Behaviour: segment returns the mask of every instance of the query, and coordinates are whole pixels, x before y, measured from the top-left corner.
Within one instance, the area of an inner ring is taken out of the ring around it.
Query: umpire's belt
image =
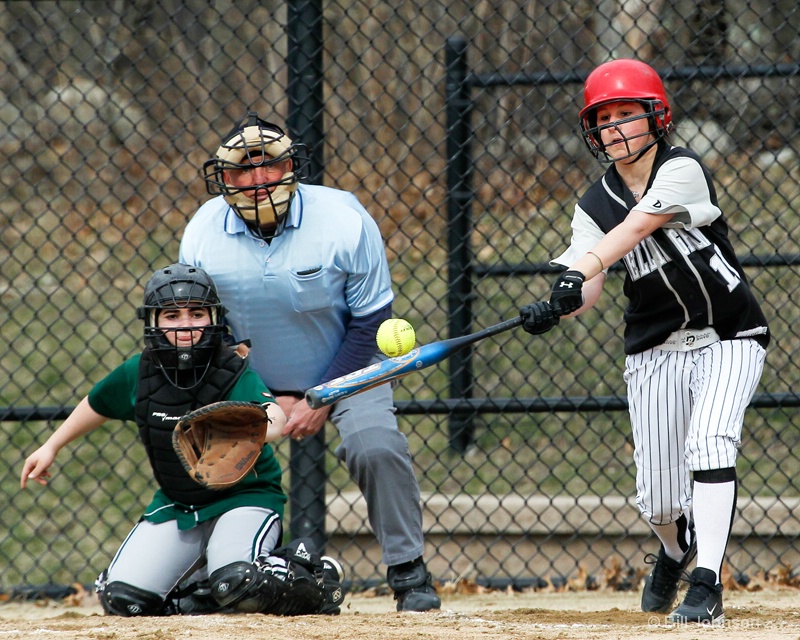
[[[662,344],[655,346],[656,349],[672,351],[688,351],[704,347],[721,340],[714,328],[709,327],[701,329],[683,329],[673,332]]]

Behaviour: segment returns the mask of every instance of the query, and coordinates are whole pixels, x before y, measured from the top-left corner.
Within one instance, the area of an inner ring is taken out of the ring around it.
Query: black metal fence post
[[[465,37],[448,37],[446,44],[447,189],[448,235],[448,291],[449,337],[464,335],[472,330],[472,260],[470,238],[472,229],[471,208],[473,198],[472,183],[472,160],[470,152],[471,131],[470,116],[472,105],[466,80],[467,70],[467,43]],[[467,347],[449,358],[450,397],[454,399],[471,398],[473,393],[472,348]],[[474,427],[472,414],[451,413],[449,417],[449,444],[455,451],[464,452],[473,440]]]
[[[288,91],[289,111],[287,120],[290,136],[308,146],[310,158],[308,181],[317,184],[321,183],[324,163],[323,152],[324,133],[323,128],[323,80],[322,57],[323,48],[322,31],[322,0],[293,0],[288,3]],[[292,441],[290,449],[290,517],[289,530],[292,538],[311,537],[321,550],[327,543],[325,528],[326,505],[325,496],[327,477],[325,465],[326,449],[325,431],[324,426],[317,434],[300,442]]]

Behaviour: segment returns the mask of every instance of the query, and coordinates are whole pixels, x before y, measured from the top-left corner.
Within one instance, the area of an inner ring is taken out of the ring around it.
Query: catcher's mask
[[[641,61],[630,59],[619,59],[602,64],[589,74],[584,85],[584,107],[579,113],[582,137],[594,156],[602,162],[612,162],[636,156],[632,162],[636,162],[645,152],[672,131],[673,127],[670,107],[662,80],[653,68]],[[629,142],[632,138],[626,138],[625,142],[629,152],[627,156],[612,158],[607,154],[601,141],[600,132],[604,129],[616,127],[620,124],[643,118],[649,119],[649,131],[636,137],[653,135],[653,139],[641,149],[631,152]],[[636,102],[644,107],[645,113],[624,120],[597,126],[597,112],[599,107],[616,102]],[[600,158],[600,153],[604,153],[604,158]]]
[[[223,344],[223,336],[228,332],[224,322],[225,309],[220,302],[214,283],[205,271],[196,267],[176,263],[158,271],[151,277],[145,288],[144,305],[137,310],[138,318],[144,320],[144,344],[150,349],[157,366],[172,385],[180,389],[191,389],[201,382],[211,363],[214,356]],[[210,324],[205,326],[173,327],[166,329],[158,326],[159,314],[167,308],[207,308],[210,318]],[[176,346],[167,339],[167,332],[194,331],[203,331],[201,339],[191,346]]]
[[[208,193],[212,195],[222,195],[238,216],[243,220],[254,235],[267,240],[280,235],[284,229],[289,208],[300,180],[306,177],[308,159],[305,145],[293,143],[280,127],[261,119],[255,112],[251,112],[224,137],[215,157],[203,163],[202,171]],[[235,186],[226,180],[225,171],[271,166],[285,161],[291,160],[291,166],[278,180],[240,187]],[[268,196],[259,202],[257,196]],[[243,192],[252,192],[252,198]]]

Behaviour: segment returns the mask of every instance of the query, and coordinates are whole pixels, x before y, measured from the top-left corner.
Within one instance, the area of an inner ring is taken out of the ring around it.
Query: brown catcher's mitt
[[[173,447],[189,475],[202,486],[212,489],[225,489],[239,482],[253,467],[262,449],[269,420],[265,408],[258,404],[239,401],[223,401],[207,405],[184,415],[174,429],[172,439]]]

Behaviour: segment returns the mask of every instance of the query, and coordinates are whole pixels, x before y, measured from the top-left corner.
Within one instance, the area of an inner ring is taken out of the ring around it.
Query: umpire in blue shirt
[[[351,192],[299,183],[307,163],[303,145],[294,143],[281,128],[250,113],[225,136],[215,156],[205,163],[202,170],[211,199],[199,208],[187,226],[180,246],[180,261],[203,268],[215,281],[234,338],[252,341],[251,365],[272,391],[288,418],[283,434],[298,440],[317,433],[328,419],[337,427],[341,441],[335,453],[345,464],[367,502],[369,522],[382,548],[388,583],[394,592],[398,611],[427,611],[442,606],[422,557],[424,546],[419,486],[414,475],[407,440],[398,428],[390,385],[386,384],[318,410],[312,410],[303,398],[304,390],[370,364],[377,358],[375,336],[379,325],[391,316],[393,295],[384,246],[377,224]]]

